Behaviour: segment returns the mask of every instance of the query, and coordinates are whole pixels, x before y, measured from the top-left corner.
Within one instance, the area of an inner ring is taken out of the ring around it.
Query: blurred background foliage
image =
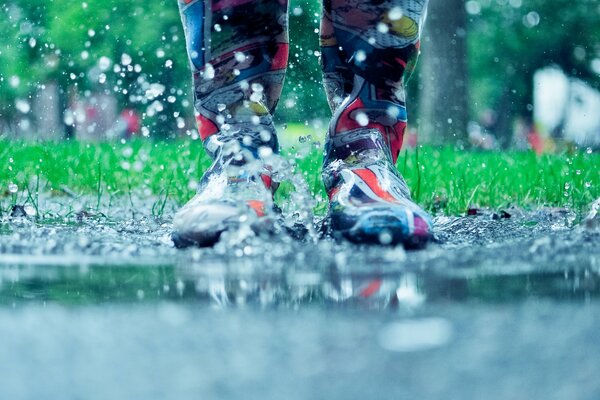
[[[5,0],[0,5],[0,128],[5,131],[15,130],[40,88],[50,82],[58,84],[61,109],[66,109],[74,96],[85,97],[97,92],[115,96],[120,108],[134,108],[142,117],[142,122],[156,138],[193,134],[193,110],[189,70],[176,0],[141,1],[93,0],[78,2],[67,0]],[[419,116],[411,121],[432,142],[458,142],[466,140],[468,121],[479,121],[492,110],[496,119],[489,129],[501,145],[509,145],[513,123],[518,118],[528,121],[532,118],[533,75],[538,69],[551,65],[559,66],[567,75],[579,78],[598,88],[600,84],[600,0],[438,0],[433,0],[423,42],[423,54],[417,72],[409,83],[409,112]],[[320,0],[290,0],[290,62],[285,89],[278,111],[278,121],[306,123],[319,130],[329,114],[320,82],[318,36]]]
[[[495,127],[496,136],[506,144],[512,123],[517,116],[532,119],[533,74],[540,69],[552,65],[559,67],[566,75],[584,80],[597,90],[600,86],[600,1],[596,0],[487,0],[479,2],[467,2],[474,14],[469,16],[467,27],[470,100],[470,115],[475,119],[489,109],[494,109],[499,121]]]

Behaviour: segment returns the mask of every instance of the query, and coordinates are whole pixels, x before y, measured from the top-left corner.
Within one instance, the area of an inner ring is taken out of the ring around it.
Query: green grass
[[[160,215],[168,198],[183,203],[193,195],[193,183],[210,163],[199,141],[154,142],[140,139],[129,142],[104,143],[52,142],[37,143],[14,141],[0,141],[0,214],[16,203],[28,203],[37,208],[37,191],[61,196],[66,192],[91,196],[98,201],[91,206],[99,207],[104,196],[156,196],[155,213]],[[538,156],[531,152],[499,152],[459,150],[452,148],[420,147],[416,150],[403,151],[397,165],[411,187],[414,199],[429,210],[437,213],[462,214],[471,206],[497,209],[512,206],[531,208],[542,206],[568,206],[579,212],[600,196],[600,154],[576,151]],[[317,148],[298,154],[294,148],[284,150],[284,154],[295,161],[306,179],[314,195],[321,199],[316,211],[323,212],[326,206],[326,196],[320,180],[321,153]],[[283,185],[277,197],[284,197],[290,189],[290,185]],[[20,188],[17,194],[10,193],[8,187],[12,182]],[[109,214],[110,210],[100,210]]]

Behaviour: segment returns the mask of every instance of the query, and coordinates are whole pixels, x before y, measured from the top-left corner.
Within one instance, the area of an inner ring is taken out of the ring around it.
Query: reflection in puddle
[[[384,273],[348,273],[333,265],[322,270],[285,268],[274,271],[265,271],[247,266],[238,267],[174,266],[82,266],[78,267],[9,265],[0,267],[0,304],[13,305],[25,302],[55,302],[65,304],[91,304],[129,302],[171,301],[197,303],[220,307],[242,307],[247,305],[263,307],[293,307],[315,305],[364,309],[413,309],[427,303],[462,302],[469,301],[495,303],[514,302],[530,298],[547,298],[559,300],[589,300],[600,296],[600,278],[598,272],[582,271],[550,272],[532,272],[509,274],[455,274],[445,274],[438,271],[415,271]]]

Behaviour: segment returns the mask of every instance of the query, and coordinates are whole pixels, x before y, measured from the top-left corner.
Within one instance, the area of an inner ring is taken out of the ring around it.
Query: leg
[[[327,95],[334,114],[329,128],[324,167],[324,181],[331,200],[330,217],[332,228],[352,240],[360,241],[403,242],[407,244],[425,242],[431,237],[430,217],[411,201],[409,191],[395,167],[407,124],[404,84],[413,70],[418,53],[420,36],[426,13],[427,0],[325,0],[321,35],[322,49],[322,64]]]
[[[354,75],[346,61],[348,57],[337,41],[332,18],[331,0],[323,0],[323,5],[320,32],[321,60],[321,67],[323,71],[323,81],[328,102],[333,114],[338,109],[344,99],[349,96],[352,91]]]
[[[241,221],[257,227],[271,204],[273,187],[268,169],[264,167],[263,156],[278,152],[278,143],[272,116],[281,93],[288,57],[287,0],[178,0],[186,38],[187,49],[193,74],[195,109],[199,132],[205,148],[215,161],[201,180],[197,195],[175,215],[173,240],[177,246],[214,244],[224,230],[237,229]]]
[[[180,8],[193,75],[195,107],[200,135],[208,151],[214,156],[218,149],[218,142],[237,130],[240,125],[254,125],[256,133],[262,130],[273,134],[271,140],[266,143],[277,151],[276,137],[272,127],[272,115],[281,93],[288,57],[287,0],[179,0]]]
[[[389,144],[392,158],[395,163],[401,147],[407,119],[406,112],[404,84],[414,69],[419,50],[421,32],[426,14],[427,0],[325,0],[321,37],[324,75],[327,94],[334,113],[329,133],[331,135],[366,126],[380,130]]]

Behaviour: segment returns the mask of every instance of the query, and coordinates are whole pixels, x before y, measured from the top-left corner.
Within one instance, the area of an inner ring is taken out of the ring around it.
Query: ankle
[[[326,167],[335,162],[351,165],[378,162],[387,162],[392,163],[392,157],[389,144],[386,141],[383,134],[377,129],[373,128],[362,128],[336,134],[327,138],[325,149],[325,153],[324,166]]]

